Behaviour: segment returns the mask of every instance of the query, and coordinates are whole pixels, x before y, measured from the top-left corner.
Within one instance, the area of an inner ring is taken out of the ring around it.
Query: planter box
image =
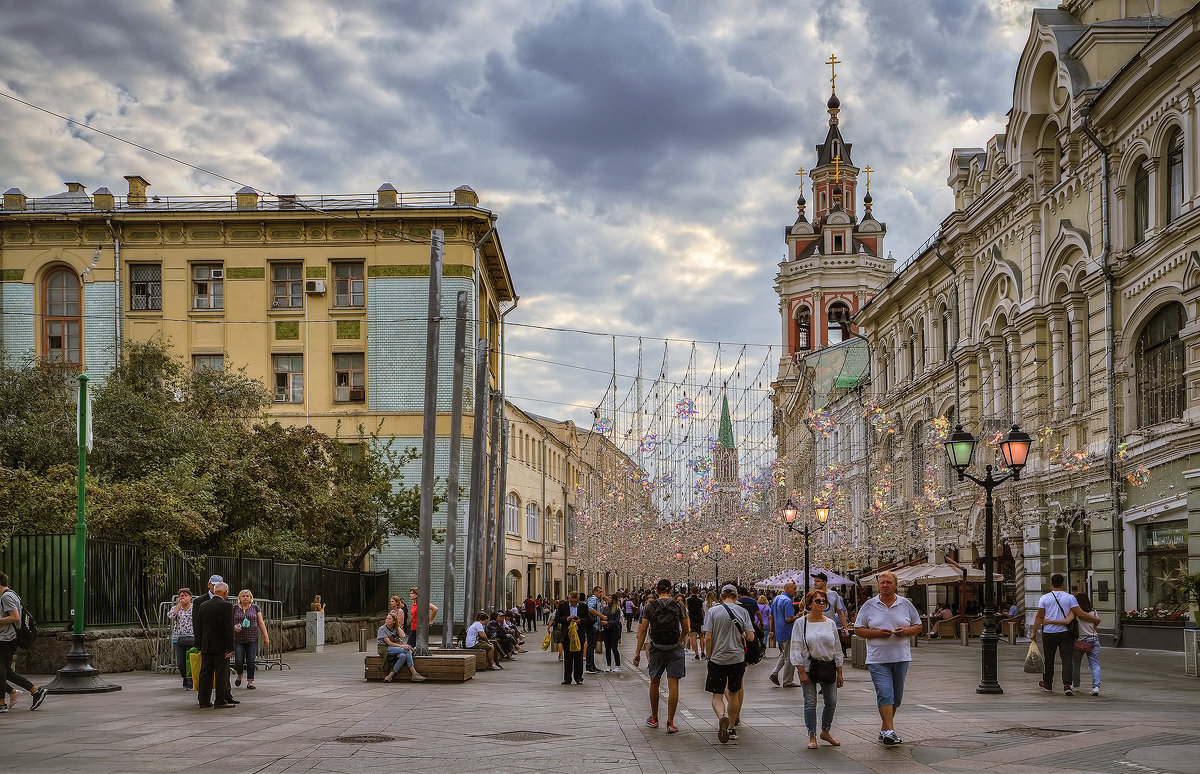
[[[1127,621],[1122,624],[1123,630],[1122,647],[1129,648],[1154,649],[1180,652],[1184,651],[1183,630],[1183,622],[1176,622]]]

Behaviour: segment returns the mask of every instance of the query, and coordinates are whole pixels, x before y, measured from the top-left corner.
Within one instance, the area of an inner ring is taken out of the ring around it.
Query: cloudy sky
[[[289,2],[170,2],[166,0],[45,1],[0,14],[0,80],[3,92],[263,190],[302,194],[371,192],[386,180],[402,191],[439,191],[468,183],[495,212],[521,302],[509,320],[518,324],[643,336],[647,373],[659,371],[666,337],[671,373],[687,365],[693,340],[725,344],[697,346],[694,371],[702,383],[732,369],[744,343],[776,346],[746,348],[737,380],[747,388],[770,383],[762,363],[778,358],[779,324],[772,281],[783,252],[782,230],[795,219],[796,168],[811,166],[826,129],[830,53],[837,53],[842,129],[859,167],[871,164],[875,215],[889,227],[885,249],[905,258],[931,234],[953,205],[945,182],[952,147],[985,145],[1011,105],[1013,71],[1035,7],[1055,7],[1056,0],[556,0]],[[59,192],[67,179],[124,193],[123,174],[142,174],[159,195],[227,194],[239,187],[0,97],[0,184],[39,197]],[[611,378],[613,339],[514,326],[508,330],[509,362],[508,392],[532,411],[588,423]],[[635,373],[637,340],[620,338],[617,372]],[[758,391],[737,398],[739,415],[763,405]]]

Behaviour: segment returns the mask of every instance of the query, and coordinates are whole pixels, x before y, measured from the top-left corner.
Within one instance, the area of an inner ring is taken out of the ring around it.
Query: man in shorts
[[[648,602],[642,609],[633,664],[638,667],[648,631],[650,635],[648,670],[650,678],[649,695],[651,714],[645,723],[652,728],[658,728],[659,690],[661,678],[665,673],[668,679],[668,706],[667,733],[672,734],[678,730],[673,721],[678,704],[679,682],[686,674],[686,654],[684,643],[690,630],[689,620],[684,606],[672,598],[672,582],[668,579],[661,579],[656,586],[657,597]]]
[[[721,602],[708,609],[703,625],[707,652],[709,656],[705,690],[712,694],[712,707],[718,719],[718,740],[723,744],[737,739],[736,725],[739,719],[744,697],[743,678],[746,670],[744,644],[754,640],[755,634],[751,619],[745,608],[738,604],[738,587],[726,584],[721,590]]]
[[[893,727],[894,713],[901,703],[907,671],[911,660],[910,637],[921,632],[922,626],[919,614],[914,606],[907,598],[897,595],[898,582],[895,573],[888,571],[879,574],[877,581],[879,594],[863,603],[857,617],[855,633],[866,640],[866,665],[877,695],[877,706],[881,719],[880,742],[888,746],[902,744]]]

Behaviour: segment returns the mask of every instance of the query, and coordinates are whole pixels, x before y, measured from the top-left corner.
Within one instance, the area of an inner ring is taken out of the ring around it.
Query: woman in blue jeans
[[[252,593],[247,589],[239,591],[238,602],[234,607],[234,664],[236,675],[235,686],[241,686],[243,670],[247,680],[247,689],[254,689],[254,679],[256,668],[256,658],[260,634],[264,645],[269,645],[269,637],[263,616],[260,609],[254,602]]]
[[[408,644],[405,636],[401,634],[399,618],[395,613],[388,613],[384,625],[380,626],[377,632],[377,643],[379,655],[386,657],[395,657],[395,662],[393,668],[384,678],[384,682],[391,682],[406,665],[410,670],[412,682],[420,682],[427,679],[416,671],[413,656],[413,648]]]
[[[837,689],[844,685],[843,671],[843,656],[836,622],[824,615],[828,600],[825,592],[813,590],[805,598],[803,607],[808,613],[794,622],[791,636],[790,659],[797,670],[804,696],[804,718],[809,737],[807,749],[816,749],[818,745],[816,707],[818,683],[823,696],[820,738],[832,746],[840,746],[840,741],[831,735],[831,730],[837,699]],[[818,682],[814,675],[810,674],[810,658],[834,663],[836,671],[835,679]]]
[[[1094,614],[1094,608],[1087,594],[1078,593],[1074,595],[1083,614],[1077,613],[1076,618],[1079,622],[1079,632],[1076,642],[1090,644],[1090,650],[1082,651],[1073,645],[1073,688],[1078,689],[1081,684],[1081,669],[1083,657],[1087,657],[1092,680],[1091,695],[1098,696],[1100,692],[1101,672],[1099,655],[1100,645],[1095,626],[1102,620]]]

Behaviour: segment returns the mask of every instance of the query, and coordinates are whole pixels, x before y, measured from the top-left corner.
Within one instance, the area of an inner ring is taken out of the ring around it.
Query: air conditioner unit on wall
[[[223,269],[217,268],[211,270],[211,279],[223,279],[224,273]]]
[[[307,279],[305,282],[305,292],[308,294],[321,295],[325,294],[326,289],[324,280],[316,279]]]

